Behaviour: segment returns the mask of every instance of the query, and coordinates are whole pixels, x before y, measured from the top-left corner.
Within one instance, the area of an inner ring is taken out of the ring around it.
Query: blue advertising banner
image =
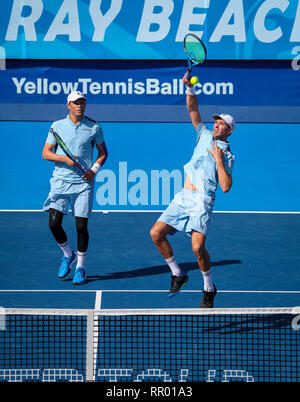
[[[151,61],[145,66],[144,62],[124,61],[116,65],[113,61],[69,62],[38,62],[10,62],[7,69],[0,72],[0,83],[3,99],[0,111],[0,120],[52,120],[58,113],[57,109],[66,104],[67,95],[74,90],[80,90],[86,95],[92,111],[103,121],[152,121],[156,121],[159,113],[159,121],[186,121],[185,104],[185,87],[182,80],[186,67],[184,63]],[[209,114],[215,113],[217,107],[229,109],[239,121],[272,121],[275,117],[281,122],[287,121],[283,109],[291,114],[288,121],[296,122],[299,117],[300,82],[299,77],[300,72],[293,69],[289,61],[215,62],[210,61],[192,71],[199,76],[199,82],[195,87],[199,104],[204,112],[209,108]],[[267,115],[272,110],[273,116]]]
[[[182,81],[186,66],[165,65],[156,63],[151,63],[146,66],[142,63],[133,65],[129,62],[118,66],[112,63],[89,63],[79,68],[75,65],[67,67],[65,63],[60,65],[41,65],[29,64],[22,66],[15,63],[12,67],[0,73],[0,85],[4,94],[6,103],[43,103],[50,104],[65,103],[67,95],[72,91],[79,90],[85,94],[90,104],[126,104],[175,105],[185,104],[185,86]],[[199,104],[243,105],[299,105],[300,93],[299,72],[293,70],[287,62],[275,63],[247,63],[207,63],[199,68],[194,68],[193,74],[199,74],[199,83],[195,85],[196,92]]]
[[[186,33],[193,32],[203,39],[208,49],[208,58],[212,60],[225,59],[292,59],[300,53],[300,0],[6,0],[1,4],[0,23],[0,45],[7,59],[149,59],[172,60],[184,58],[182,42]]]

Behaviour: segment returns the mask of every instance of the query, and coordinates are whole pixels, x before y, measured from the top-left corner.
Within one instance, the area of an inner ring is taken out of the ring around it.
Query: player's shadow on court
[[[145,268],[141,268],[129,271],[115,272],[109,273],[105,275],[93,275],[87,276],[87,281],[90,282],[100,280],[104,280],[125,279],[146,276],[157,275],[161,274],[170,273],[169,267],[165,263],[165,265],[147,267]],[[243,262],[240,260],[220,260],[222,261],[211,262],[211,266],[215,267],[216,266],[221,266],[239,264]],[[199,270],[197,262],[190,262],[188,263],[179,263],[180,267],[186,272],[194,270]]]

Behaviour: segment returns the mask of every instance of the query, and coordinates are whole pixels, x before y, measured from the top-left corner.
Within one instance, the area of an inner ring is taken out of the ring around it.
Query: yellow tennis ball
[[[199,81],[198,77],[197,76],[193,76],[192,78],[191,76],[190,82],[192,85],[196,85]]]

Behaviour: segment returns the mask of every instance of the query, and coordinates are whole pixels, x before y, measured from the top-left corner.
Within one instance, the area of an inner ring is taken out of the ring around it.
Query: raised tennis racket
[[[205,46],[201,40],[194,34],[189,33],[185,37],[183,43],[185,52],[187,57],[188,65],[187,74],[188,72],[187,78],[190,79],[191,77],[191,73],[192,67],[193,67],[204,62],[207,56],[207,51]]]
[[[62,139],[59,135],[59,134],[54,131],[52,127],[50,129],[51,134],[52,133],[56,140],[58,144],[67,157],[71,159],[73,162],[77,163],[77,166],[76,166],[81,173],[82,174],[86,173],[86,170],[73,155]]]

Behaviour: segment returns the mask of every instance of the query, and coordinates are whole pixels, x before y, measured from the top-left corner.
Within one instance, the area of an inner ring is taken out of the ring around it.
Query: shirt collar
[[[86,118],[84,115],[84,117],[78,124],[74,124],[71,120],[69,116],[69,113],[67,116],[67,120],[70,125],[74,127],[78,127],[82,124],[83,124]]]

